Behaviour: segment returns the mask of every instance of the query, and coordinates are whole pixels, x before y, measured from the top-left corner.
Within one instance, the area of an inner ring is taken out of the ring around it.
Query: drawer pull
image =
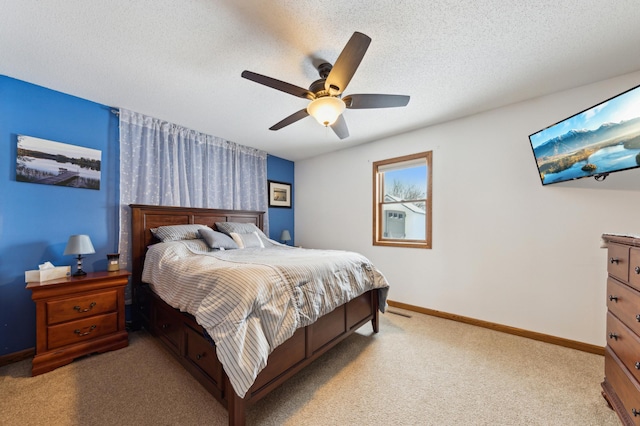
[[[637,314],[635,318],[636,318],[637,322],[640,322],[640,314]]]
[[[197,354],[196,357],[197,360],[201,360],[206,354],[207,353],[203,353],[201,354]]]
[[[634,408],[633,407],[632,412],[634,416],[634,417],[639,416],[640,416],[640,410],[638,410]]]
[[[636,274],[640,274],[640,266],[636,266],[634,269],[634,270]]]
[[[618,297],[613,295],[609,295],[608,299],[610,300],[608,301],[613,301],[617,303],[618,299]]]
[[[608,336],[609,336],[610,339],[613,339],[617,341],[617,340],[619,336],[616,334],[612,332],[610,332]]]
[[[161,329],[165,330],[169,328],[170,326],[170,324],[166,323],[161,325]]]
[[[640,361],[636,362],[635,363],[635,368],[638,370],[640,370]]]
[[[88,308],[83,309],[79,306],[77,305],[72,308],[80,313],[82,313],[87,312],[91,310],[96,306],[96,302],[92,302],[89,306]]]
[[[620,260],[620,259],[612,257],[609,260],[610,263],[612,264],[616,263],[614,264],[619,264]]]
[[[74,330],[74,333],[78,335],[80,337],[85,336],[91,333],[97,326],[95,325],[91,325],[93,326],[89,327],[89,331],[83,333],[80,329],[78,329]]]

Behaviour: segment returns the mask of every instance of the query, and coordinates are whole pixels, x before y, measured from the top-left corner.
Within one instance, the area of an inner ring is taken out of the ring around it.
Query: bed
[[[164,347],[229,411],[229,425],[244,425],[246,417],[245,412],[247,407],[263,398],[271,391],[367,323],[371,322],[374,333],[379,331],[379,311],[384,311],[388,286],[383,276],[376,271],[364,273],[371,278],[352,285],[359,289],[340,292],[345,300],[314,315],[297,313],[295,328],[287,332],[286,320],[278,320],[277,337],[268,336],[269,353],[263,365],[259,365],[250,381],[243,386],[227,356],[226,331],[220,332],[218,324],[209,324],[201,309],[192,309],[188,303],[171,297],[172,283],[180,281],[189,282],[195,278],[176,278],[160,269],[151,273],[153,265],[164,265],[167,258],[172,259],[184,252],[188,262],[224,262],[240,263],[230,256],[243,256],[249,260],[249,266],[254,271],[267,270],[285,277],[288,266],[281,266],[289,256],[294,263],[301,263],[310,252],[324,253],[320,251],[284,247],[276,243],[268,250],[248,248],[244,250],[213,251],[209,253],[198,252],[204,243],[199,241],[160,242],[156,229],[173,229],[177,225],[204,225],[212,231],[230,225],[244,224],[263,230],[263,212],[140,205],[131,205],[132,317],[134,327],[144,327],[160,340]],[[226,282],[226,277],[215,272],[213,279],[208,272],[202,275],[202,282],[211,279],[218,286]],[[226,293],[216,286],[216,291],[207,296],[208,305],[223,304],[217,294]],[[308,305],[315,305],[314,298],[317,291],[297,300],[306,300]],[[272,264],[261,258],[254,256],[271,253]],[[190,263],[186,270],[196,273],[194,263]],[[191,288],[200,287],[196,278]],[[363,265],[364,269],[372,268],[371,264]],[[236,266],[227,269],[235,273]],[[334,256],[327,250],[326,257]],[[164,287],[169,288],[169,295],[165,292]]]

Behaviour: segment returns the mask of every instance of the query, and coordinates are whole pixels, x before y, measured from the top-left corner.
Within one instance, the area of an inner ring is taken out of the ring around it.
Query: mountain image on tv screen
[[[640,85],[621,94],[561,121],[529,136],[530,141],[540,176],[543,185],[592,176],[604,176],[613,172],[640,167]]]

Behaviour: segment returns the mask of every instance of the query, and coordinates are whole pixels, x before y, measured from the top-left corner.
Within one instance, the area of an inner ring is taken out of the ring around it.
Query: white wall
[[[587,179],[542,187],[528,139],[528,135],[630,88],[640,83],[640,71],[632,74],[525,102],[337,152],[297,162],[295,167],[296,197],[295,221],[296,243],[305,247],[346,249],[364,253],[384,273],[391,285],[390,299],[396,301],[601,346],[605,345],[606,251],[600,248],[600,234],[607,232],[640,234],[640,173],[637,169],[610,175],[604,182]],[[372,246],[372,161],[433,150],[433,250]]]

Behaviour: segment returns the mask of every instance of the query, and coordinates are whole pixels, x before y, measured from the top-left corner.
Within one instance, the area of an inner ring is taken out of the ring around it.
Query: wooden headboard
[[[132,261],[131,265],[133,298],[135,304],[137,287],[142,284],[141,279],[145,255],[148,246],[158,242],[149,229],[161,226],[184,224],[203,224],[215,229],[215,222],[232,222],[253,223],[263,231],[264,212],[253,211],[213,209],[202,208],[174,207],[131,204],[131,239],[132,245],[131,249]]]

